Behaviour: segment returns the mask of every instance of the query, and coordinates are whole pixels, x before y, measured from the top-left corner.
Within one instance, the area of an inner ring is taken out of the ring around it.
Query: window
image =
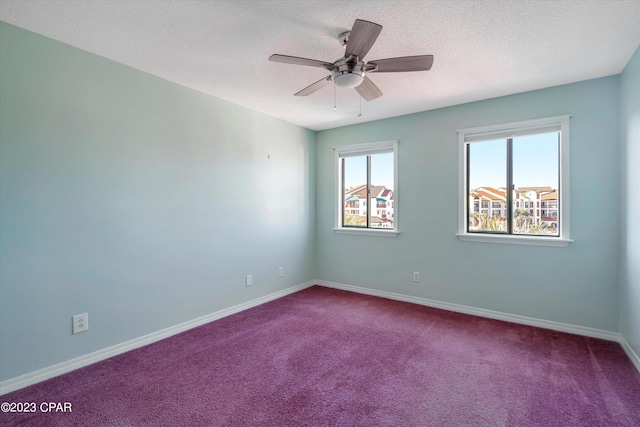
[[[394,236],[398,234],[397,207],[397,159],[398,141],[385,141],[380,142],[334,147],[335,153],[336,177],[336,188],[335,231],[344,233]],[[358,206],[357,210],[351,209]]]
[[[462,240],[555,246],[566,246],[571,242],[569,235],[569,115],[544,119],[458,130],[459,154],[459,188],[458,237]]]

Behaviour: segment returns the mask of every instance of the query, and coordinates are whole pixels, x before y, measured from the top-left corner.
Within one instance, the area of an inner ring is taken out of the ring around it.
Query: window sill
[[[488,243],[512,244],[525,245],[561,247],[567,247],[574,240],[558,237],[529,236],[497,235],[481,234],[459,233],[457,235],[460,240],[465,241],[470,241]]]
[[[381,230],[375,229],[368,229],[362,228],[364,229],[352,228],[334,228],[333,230],[337,233],[342,234],[365,235],[379,236],[388,237],[396,237],[400,232],[395,230],[379,229]]]

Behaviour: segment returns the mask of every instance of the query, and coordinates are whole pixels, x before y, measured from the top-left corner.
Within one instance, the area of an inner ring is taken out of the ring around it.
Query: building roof
[[[532,191],[538,193],[543,193],[555,191],[556,190],[551,187],[547,186],[540,186],[536,187],[518,187],[514,190],[519,193],[520,193]]]
[[[471,190],[470,195],[473,197],[478,197],[482,200],[495,201],[506,201],[506,189],[503,187],[498,188],[488,187],[479,187],[479,188]],[[516,187],[515,192],[521,195],[530,192],[534,192],[540,195],[540,200],[558,200],[558,195],[557,190],[547,186],[542,186],[538,187]]]
[[[497,189],[492,187],[480,187],[470,192],[471,196],[475,197],[479,197],[483,200],[488,200],[495,201],[493,200],[506,201],[506,192],[504,188]]]
[[[364,199],[368,198],[367,197],[367,189],[366,184],[362,184],[345,191],[345,195],[357,196]],[[393,195],[392,189],[388,189],[384,186],[375,186],[375,185],[371,187],[371,198],[384,197],[388,197],[389,194]]]
[[[371,194],[372,198],[375,197],[379,197],[381,193],[385,190],[385,187],[383,186],[372,186],[371,189]]]

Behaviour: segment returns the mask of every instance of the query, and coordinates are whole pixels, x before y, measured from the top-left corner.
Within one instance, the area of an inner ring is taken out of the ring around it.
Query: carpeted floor
[[[545,330],[321,287],[313,287],[211,323],[148,346],[1,397],[0,402],[35,402],[39,409],[34,413],[0,413],[0,424],[18,426],[445,426],[640,426],[640,375],[617,343]],[[41,412],[41,402],[70,402],[72,412]]]

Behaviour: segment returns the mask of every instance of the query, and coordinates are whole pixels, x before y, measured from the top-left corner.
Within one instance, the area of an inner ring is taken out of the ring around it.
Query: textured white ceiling
[[[58,1],[54,0],[0,0],[0,19],[4,21],[180,84],[314,130],[319,130],[453,105],[620,73],[640,42],[640,0],[415,0],[215,0],[211,1],[131,0]],[[334,87],[329,86],[307,97],[293,97],[294,93],[328,74],[323,69],[268,62],[268,57],[274,53],[298,56],[332,62],[344,54],[336,36],[351,27],[356,18],[372,21],[383,26],[381,34],[365,60],[433,53],[435,58],[432,70],[427,72],[370,74],[371,78],[385,95],[371,102],[362,101],[362,117],[358,118],[360,98],[354,89],[337,89],[337,111],[333,110]]]

